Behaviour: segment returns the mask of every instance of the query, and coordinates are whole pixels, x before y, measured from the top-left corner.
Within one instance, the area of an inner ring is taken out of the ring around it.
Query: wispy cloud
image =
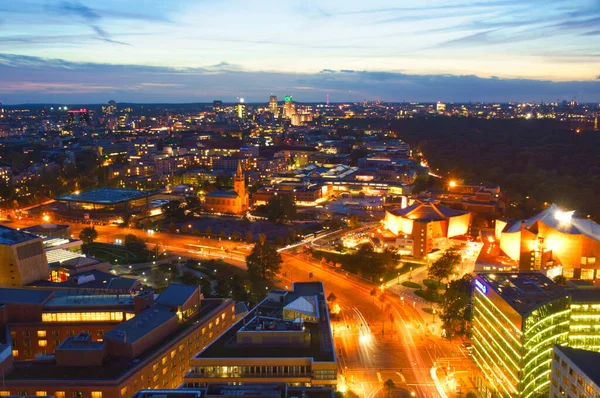
[[[184,102],[211,101],[216,98],[232,101],[241,96],[250,101],[266,101],[271,93],[293,94],[298,101],[315,101],[324,100],[326,94],[330,94],[333,101],[356,101],[366,99],[393,101],[534,101],[577,98],[581,101],[600,100],[600,79],[587,81],[554,82],[545,80],[521,79],[483,78],[472,75],[431,74],[419,75],[381,71],[345,70],[326,70],[315,73],[295,73],[248,71],[241,69],[228,69],[229,63],[223,63],[203,68],[182,68],[152,67],[144,65],[121,65],[78,63],[4,54],[0,56],[0,90],[5,103],[17,103],[26,101],[76,103],[104,102],[112,98],[122,101],[139,102]],[[102,80],[103,84],[91,84],[92,79]],[[214,66],[225,67],[215,71]],[[43,75],[39,73],[41,67],[44,71]]]

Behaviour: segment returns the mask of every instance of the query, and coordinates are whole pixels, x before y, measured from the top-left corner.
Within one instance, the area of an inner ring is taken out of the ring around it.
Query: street
[[[442,338],[439,322],[432,326],[433,317],[422,311],[423,303],[419,303],[410,296],[399,293],[395,283],[402,281],[402,277],[386,283],[386,287],[365,280],[339,269],[335,269],[312,260],[309,256],[291,253],[295,245],[279,250],[284,261],[278,286],[288,289],[295,281],[323,281],[327,294],[332,293],[337,297],[335,304],[339,305],[340,313],[331,321],[342,382],[349,388],[365,398],[384,396],[383,383],[390,378],[398,387],[405,387],[417,397],[446,397],[455,395],[454,391],[468,392],[460,385],[473,365],[458,341],[450,342]],[[154,245],[159,245],[159,250],[191,258],[222,258],[241,268],[245,268],[245,256],[250,252],[251,246],[243,242],[222,241],[191,236],[108,226],[96,226],[98,241],[114,243],[116,239],[123,239],[126,234],[133,234],[145,240],[150,248]],[[8,226],[21,228],[34,223],[29,220],[10,223]],[[72,236],[77,237],[86,224],[74,224],[72,228]],[[414,279],[426,271],[424,266],[411,274]],[[448,373],[455,375],[454,382],[446,383]]]

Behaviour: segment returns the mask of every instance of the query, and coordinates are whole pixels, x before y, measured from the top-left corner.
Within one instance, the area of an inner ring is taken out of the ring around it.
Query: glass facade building
[[[479,371],[476,377],[477,386],[484,396],[519,397],[527,398],[541,396],[548,393],[553,344],[565,345],[568,341],[570,314],[570,297],[566,291],[541,274],[531,272],[516,274],[511,273],[489,274],[479,274],[475,277],[473,331],[473,357]]]

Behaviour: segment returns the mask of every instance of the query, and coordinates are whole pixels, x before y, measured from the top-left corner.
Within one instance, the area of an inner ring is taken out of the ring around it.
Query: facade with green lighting
[[[549,389],[553,344],[564,345],[568,343],[570,315],[570,297],[565,289],[557,285],[543,275],[536,272],[487,274],[476,274],[473,301],[474,314],[473,321],[473,357],[478,369],[475,379],[478,388],[484,397],[518,397],[529,398],[547,395]]]
[[[600,352],[600,290],[596,289],[586,289],[584,290],[570,290],[569,292],[572,297],[571,312],[571,317],[569,327],[568,345],[573,348],[583,349]]]

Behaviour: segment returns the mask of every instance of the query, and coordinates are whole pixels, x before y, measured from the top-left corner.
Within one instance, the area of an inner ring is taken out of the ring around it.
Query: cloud
[[[0,54],[0,91],[5,104],[30,102],[65,103],[71,104],[92,103],[104,103],[112,98],[122,102],[207,102],[217,99],[234,102],[237,97],[243,97],[252,102],[266,102],[271,94],[293,94],[297,101],[324,101],[325,95],[330,94],[332,102],[371,100],[379,100],[392,102],[413,101],[446,101],[463,102],[474,101],[497,102],[520,101],[546,101],[576,97],[582,102],[600,101],[600,75],[596,80],[556,82],[548,80],[489,78],[467,75],[437,74],[420,75],[381,71],[353,70],[329,70],[313,73],[266,72],[230,68],[230,64],[226,62],[202,68],[176,68],[139,65],[121,65],[82,63],[6,54]]]

